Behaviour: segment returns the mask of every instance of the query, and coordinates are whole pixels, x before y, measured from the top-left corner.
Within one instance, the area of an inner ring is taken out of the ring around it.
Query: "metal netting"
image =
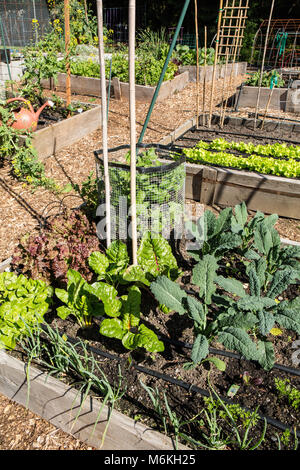
[[[46,0],[1,0],[0,5],[0,18],[3,29],[3,34],[1,34],[0,41],[1,47],[24,47],[36,42],[51,28],[49,12]]]
[[[167,147],[148,144],[140,146],[139,153],[144,149],[155,149],[155,153],[159,158],[159,164],[151,167],[137,167],[136,184],[137,226],[138,238],[142,237],[143,233],[148,230],[154,235],[159,234],[168,239],[178,239],[182,236],[184,225],[185,179],[186,172],[185,167],[185,158],[179,154],[173,155],[176,160],[170,158],[170,151]],[[124,157],[130,146],[122,146],[109,150],[109,166],[111,209],[111,229],[112,239],[126,240],[131,237],[130,214],[130,166],[119,162],[124,161]],[[101,150],[95,152],[98,182],[99,186],[99,209],[96,214],[101,217],[105,215],[104,170]],[[100,229],[98,235],[101,239],[105,238],[104,224],[99,223]]]

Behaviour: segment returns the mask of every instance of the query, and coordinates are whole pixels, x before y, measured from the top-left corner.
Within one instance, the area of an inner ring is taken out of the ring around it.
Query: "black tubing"
[[[185,389],[190,392],[194,392],[206,397],[208,397],[212,394],[207,390],[203,389],[187,382],[177,379],[165,374],[163,374],[157,371],[140,366],[134,363],[130,366],[141,372],[178,386]],[[265,419],[267,423],[283,431],[289,429],[292,433],[294,430],[294,428],[283,423],[268,416],[263,415],[257,412],[261,419]],[[97,355],[120,362],[123,360],[119,356],[113,355],[97,348],[96,347],[87,345],[88,348]],[[219,397],[222,401],[228,404],[236,404],[231,400],[226,397]],[[66,335],[69,342],[73,344],[78,344],[78,341],[68,335]],[[249,408],[240,405],[244,410],[252,412]],[[300,438],[300,432],[298,429],[296,432],[297,437]]]

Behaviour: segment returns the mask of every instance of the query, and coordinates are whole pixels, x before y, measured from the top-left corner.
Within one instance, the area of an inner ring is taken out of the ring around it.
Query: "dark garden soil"
[[[196,145],[197,141],[202,140],[210,141],[218,138],[222,138],[231,141],[241,142],[242,141],[247,143],[251,142],[256,145],[260,144],[262,145],[280,143],[284,143],[286,139],[300,143],[300,133],[289,131],[283,129],[270,131],[258,128],[254,129],[246,126],[235,126],[227,123],[222,130],[218,124],[212,124],[210,129],[206,126],[199,126],[197,130],[189,131],[182,137],[175,141],[175,144],[183,145],[187,147],[192,147]]]

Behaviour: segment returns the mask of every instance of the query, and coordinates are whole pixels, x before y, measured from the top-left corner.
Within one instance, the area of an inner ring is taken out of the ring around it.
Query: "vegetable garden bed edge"
[[[98,416],[102,403],[90,396],[83,403],[78,391],[56,379],[31,366],[28,371],[25,363],[1,350],[0,355],[0,392],[8,398],[28,408],[57,427],[85,443],[100,450],[101,442],[110,412],[108,407],[104,405],[100,420]],[[159,432],[155,431],[113,409],[103,446],[101,450],[174,450],[172,440]],[[178,445],[179,449],[189,449],[182,445]],[[92,427],[97,423],[94,432]],[[31,379],[27,381],[28,374]]]
[[[76,142],[90,133],[102,127],[101,106],[97,105],[86,111],[41,129],[33,133],[33,144],[38,153],[38,157],[42,159],[49,157],[62,149]]]
[[[72,93],[89,96],[101,97],[100,79],[95,78],[71,75],[71,87]],[[157,99],[157,102],[161,101],[172,96],[173,94],[182,90],[186,87],[189,81],[189,72],[186,71],[167,81],[163,82]],[[116,76],[112,80],[112,92],[115,99],[121,99],[122,96],[129,101],[129,83],[121,82]],[[135,85],[135,89],[136,101],[145,102],[151,102],[156,86]],[[52,79],[43,81],[43,86],[46,88],[64,92],[66,89],[66,74],[60,72],[57,77],[57,83],[55,86]],[[106,80],[107,86],[108,84],[108,80]]]

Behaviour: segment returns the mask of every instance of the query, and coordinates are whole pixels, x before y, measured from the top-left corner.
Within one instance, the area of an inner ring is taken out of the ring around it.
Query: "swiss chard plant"
[[[65,319],[70,315],[74,316],[79,325],[84,328],[92,325],[92,317],[108,315],[112,317],[119,315],[121,305],[121,301],[117,298],[118,293],[114,287],[108,284],[101,282],[90,284],[75,270],[69,269],[67,275],[68,281],[67,290],[58,288],[55,289],[55,293],[64,305],[57,308],[57,314],[60,318]]]
[[[159,352],[164,350],[164,346],[163,342],[159,341],[157,335],[150,329],[140,322],[141,300],[141,292],[137,286],[131,286],[128,291],[128,294],[121,297],[122,306],[120,316],[116,318],[109,318],[103,320],[100,326],[100,333],[105,336],[122,340],[123,346],[127,349],[132,350],[141,347],[152,353]]]
[[[113,241],[105,254],[97,251],[92,253],[89,258],[89,265],[98,276],[98,280],[104,280],[108,283],[117,286],[121,284],[135,283],[141,287],[150,285],[151,281],[160,275],[164,274],[173,279],[177,279],[180,273],[176,260],[169,244],[161,235],[153,235],[149,232],[145,232],[143,236],[137,253],[138,265],[129,265],[129,257],[126,244],[120,241]]]
[[[21,340],[29,331],[34,329],[42,321],[52,302],[52,288],[48,286],[42,281],[28,279],[24,276],[9,272],[0,273],[0,348],[14,349],[17,341]]]

